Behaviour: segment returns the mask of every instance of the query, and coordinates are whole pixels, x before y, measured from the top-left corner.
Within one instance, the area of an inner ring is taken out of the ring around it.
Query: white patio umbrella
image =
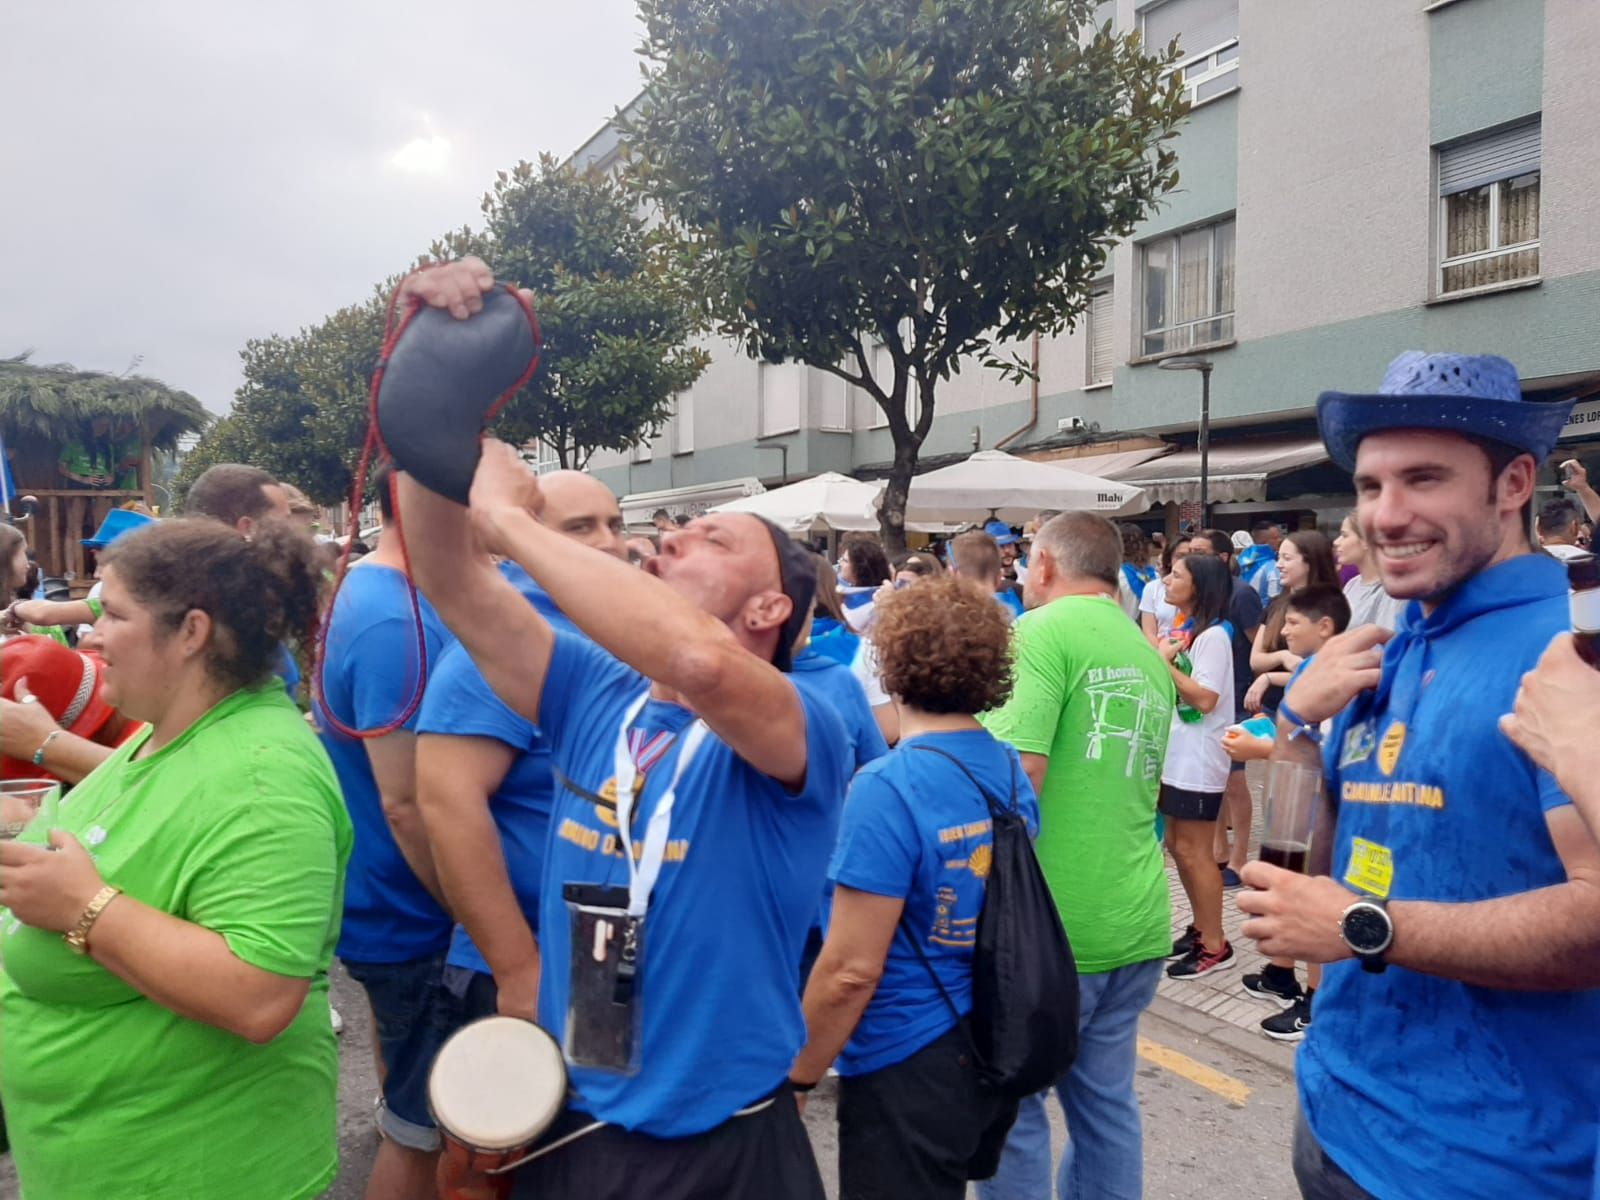
[[[995,449],[976,452],[963,461],[914,478],[910,486],[906,515],[907,522],[941,522],[974,521],[996,517],[1013,525],[1031,519],[1041,510],[1090,511],[1112,518],[1144,513],[1151,506],[1142,488],[1078,472],[1054,463],[1028,461]]]
[[[878,526],[874,502],[881,489],[880,484],[863,482],[838,473],[827,472],[802,481],[712,506],[710,512],[743,512],[765,517],[792,534],[805,534],[821,528],[847,531],[876,530]]]

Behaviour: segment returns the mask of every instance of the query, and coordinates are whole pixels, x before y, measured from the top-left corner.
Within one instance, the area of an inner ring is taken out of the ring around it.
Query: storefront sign
[[[1600,398],[1581,402],[1575,406],[1568,421],[1559,434],[1561,440],[1582,437],[1600,437]]]

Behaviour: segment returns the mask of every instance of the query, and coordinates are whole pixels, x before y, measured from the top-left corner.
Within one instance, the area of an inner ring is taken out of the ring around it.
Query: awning
[[[1165,445],[1134,450],[1073,457],[1033,457],[1033,460],[1091,475],[1111,479],[1121,479],[1123,472],[1169,453],[1173,447]]]
[[[1269,478],[1326,462],[1330,457],[1319,436],[1263,439],[1211,445],[1209,450],[1208,475],[1208,499],[1213,502],[1264,501]],[[1198,502],[1200,461],[1198,450],[1186,450],[1115,472],[1099,473],[1144,488],[1154,503]]]
[[[694,516],[703,514],[710,506],[743,497],[759,494],[767,490],[758,478],[745,477],[719,482],[631,494],[622,498],[620,505],[626,526],[649,526],[654,511],[665,508],[672,516],[682,513]]]

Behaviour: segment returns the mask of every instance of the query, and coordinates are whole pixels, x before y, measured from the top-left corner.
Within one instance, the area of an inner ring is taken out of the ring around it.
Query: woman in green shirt
[[[148,726],[0,852],[0,1025],[0,1084],[24,1200],[112,1200],[193,1196],[216,1200],[289,1200],[321,1194],[335,1175],[336,1052],[327,1003],[327,970],[338,929],[343,881],[352,835],[332,771],[314,735],[272,674],[282,639],[309,636],[317,619],[318,583],[309,542],[287,528],[261,527],[252,541],[213,521],[172,521],[132,534],[106,551],[101,635],[106,699]]]

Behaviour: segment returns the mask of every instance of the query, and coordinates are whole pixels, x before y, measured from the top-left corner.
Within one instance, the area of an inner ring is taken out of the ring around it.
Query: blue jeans
[[[1066,1116],[1069,1138],[1055,1179],[1058,1200],[1140,1200],[1142,1193],[1142,1138],[1140,1112],[1134,1089],[1138,1020],[1154,997],[1164,962],[1153,959],[1097,974],[1080,974],[1080,1046],[1072,1069],[1053,1086]],[[977,1185],[981,1200],[1049,1200],[1051,1171],[1050,1131],[1045,1092],[1023,1100],[994,1178]]]

